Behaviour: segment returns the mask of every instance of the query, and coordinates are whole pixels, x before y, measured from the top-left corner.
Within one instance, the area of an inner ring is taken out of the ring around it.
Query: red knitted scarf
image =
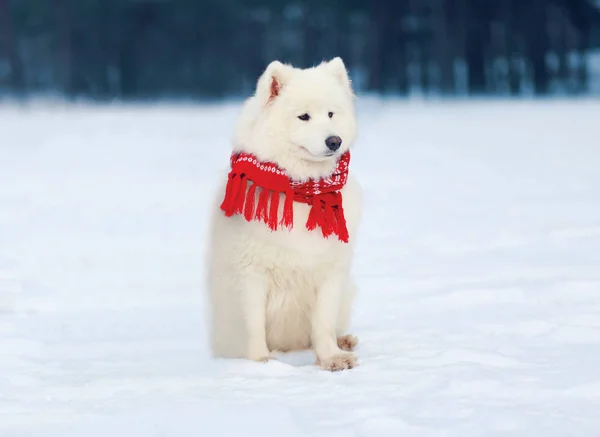
[[[262,220],[273,230],[277,230],[279,224],[291,229],[293,225],[293,201],[300,202],[311,206],[306,226],[309,231],[319,226],[325,239],[335,233],[340,241],[348,243],[349,237],[343,210],[341,190],[347,182],[350,158],[350,152],[345,152],[338,161],[336,169],[329,177],[305,182],[294,181],[286,175],[285,171],[273,163],[259,161],[255,156],[244,153],[234,153],[231,157],[231,166],[225,196],[221,208],[227,217],[242,213],[247,221]],[[278,221],[280,194],[285,196],[282,219]]]

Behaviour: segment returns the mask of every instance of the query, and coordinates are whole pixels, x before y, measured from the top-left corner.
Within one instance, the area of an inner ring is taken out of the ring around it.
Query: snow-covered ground
[[[0,437],[319,436],[598,437],[600,427],[600,101],[555,102],[410,103],[366,101],[360,104],[361,135],[351,167],[363,183],[368,202],[354,270],[360,286],[352,333],[360,337],[358,369],[333,374],[317,370],[310,354],[291,355],[266,364],[211,360],[207,351],[203,303],[203,251],[211,191],[227,164],[230,133],[237,105],[193,106],[0,106]]]

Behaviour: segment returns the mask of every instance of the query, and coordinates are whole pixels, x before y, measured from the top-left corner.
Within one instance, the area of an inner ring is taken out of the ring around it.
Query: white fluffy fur
[[[208,286],[211,315],[211,344],[215,356],[263,361],[268,360],[274,351],[292,351],[314,348],[319,366],[328,370],[339,370],[354,367],[357,359],[351,351],[357,342],[355,337],[345,335],[355,289],[350,273],[353,249],[362,206],[360,189],[350,172],[350,178],[342,193],[350,240],[349,244],[341,243],[335,235],[325,240],[319,229],[309,232],[305,227],[310,206],[294,203],[294,227],[273,232],[262,222],[247,222],[238,215],[227,219],[219,207],[224,195],[226,175],[216,197],[212,221],[208,260]],[[345,67],[340,57],[310,69],[297,69],[276,61],[270,64],[258,81],[255,95],[244,104],[234,136],[234,149],[255,154],[262,160],[275,162],[287,171],[292,178],[302,180],[327,176],[335,167],[337,157],[352,146],[357,135],[353,93]],[[342,146],[332,158],[324,142],[329,135],[342,137]],[[311,115],[308,122],[297,118],[304,113]]]

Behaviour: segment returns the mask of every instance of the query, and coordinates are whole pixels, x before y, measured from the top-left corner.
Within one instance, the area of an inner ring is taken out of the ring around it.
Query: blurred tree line
[[[216,98],[250,93],[265,66],[274,59],[305,67],[335,56],[342,56],[351,72],[356,88],[360,91],[405,95],[412,93],[463,94],[584,93],[589,84],[588,52],[599,45],[600,12],[593,0],[143,0],[0,0],[0,91],[18,94],[50,92],[101,99],[146,99],[162,97]]]

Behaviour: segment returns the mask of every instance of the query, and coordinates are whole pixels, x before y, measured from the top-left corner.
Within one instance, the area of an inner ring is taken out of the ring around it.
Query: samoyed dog
[[[223,183],[218,192],[211,225],[207,271],[211,332],[211,344],[214,356],[267,362],[274,353],[314,349],[317,365],[326,370],[334,371],[354,368],[358,363],[353,351],[359,340],[347,332],[355,289],[351,274],[351,266],[362,205],[360,188],[349,171],[350,151],[357,135],[354,95],[345,65],[339,57],[312,68],[301,69],[273,61],[258,80],[255,93],[243,105],[234,135],[229,175],[223,175]]]

